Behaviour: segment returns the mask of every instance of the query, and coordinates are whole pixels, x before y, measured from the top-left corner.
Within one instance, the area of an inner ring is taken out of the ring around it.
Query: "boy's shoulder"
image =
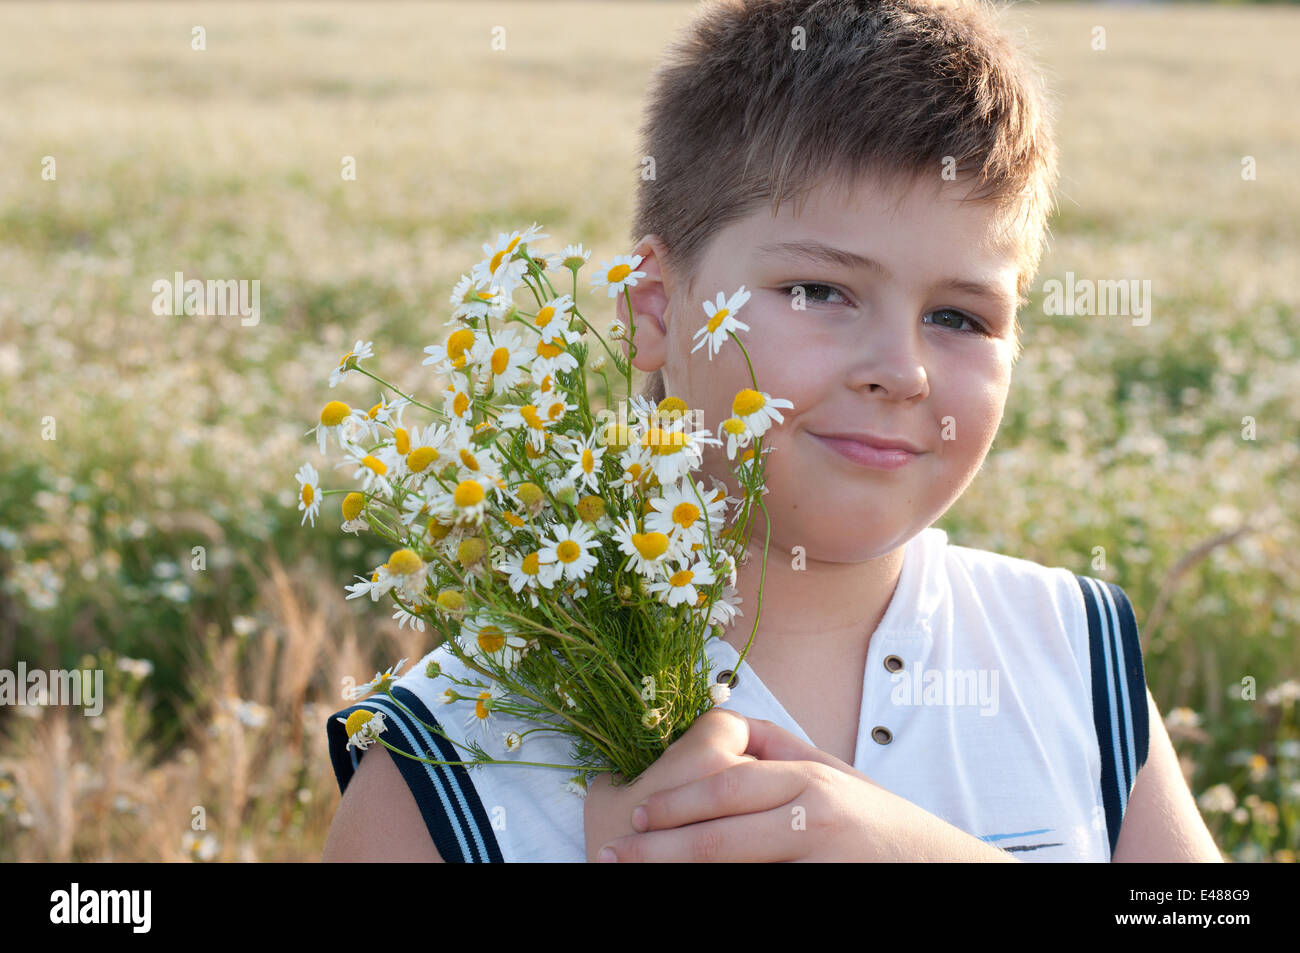
[[[470,765],[433,765],[386,751],[396,762],[423,814],[429,833],[445,862],[488,862],[506,860],[585,860],[582,820],[583,803],[578,790],[567,783],[578,771],[505,763]],[[503,712],[491,712],[486,720],[478,718],[474,690],[488,687],[488,679],[471,670],[445,644],[427,653],[391,684],[391,694],[371,694],[330,715],[327,725],[329,750],[340,791],[344,792],[362,757],[383,747],[373,742],[364,753],[348,748],[343,720],[358,708],[385,714],[383,740],[409,754],[441,761],[472,761],[471,744],[499,762],[526,761],[560,765],[572,764],[568,738],[539,731],[527,735],[521,749],[508,752],[503,739],[511,731],[525,732],[529,726]],[[463,697],[447,702],[446,689],[451,689]]]
[[[942,549],[944,566],[952,585],[964,583],[968,586],[965,594],[986,601],[1007,601],[1049,599],[1073,607],[1082,607],[1080,575],[1067,567],[1046,565],[1026,558],[954,543],[949,540],[945,531],[932,528]]]

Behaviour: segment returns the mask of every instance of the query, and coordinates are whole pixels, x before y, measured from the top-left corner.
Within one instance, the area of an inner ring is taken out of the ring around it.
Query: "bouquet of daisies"
[[[567,733],[580,778],[612,769],[632,781],[705,711],[728,698],[728,686],[710,683],[705,645],[738,615],[736,587],[737,558],[744,562],[755,507],[763,507],[763,433],[792,404],[759,391],[748,356],[752,388],[739,391],[717,437],[695,426],[684,402],[670,395],[656,407],[631,390],[632,329],[615,320],[602,338],[577,306],[578,273],[589,255],[579,244],[552,255],[529,247],[544,236],[535,225],[482,246],[486,257],[456,284],[446,341],[424,349],[438,383],[427,403],[376,375],[361,362],[374,356],[369,342],[358,342],[331,373],[330,388],[352,373],[374,379],[384,390],[367,411],[334,399],[323,407],[315,432],[322,455],[333,439],[357,486],[323,491],[311,463],[299,469],[300,509],[314,525],[324,495],[342,494],[343,532],[375,532],[391,545],[391,556],[348,589],[349,597],[391,598],[401,622],[431,629],[474,677],[459,679],[431,664],[427,675],[448,680],[444,701],[473,700],[480,719],[497,710],[517,716],[533,727],[503,737],[504,751],[517,754],[531,731]],[[708,322],[695,334],[710,360],[727,338],[749,328],[735,317],[750,295],[742,288],[702,304]],[[626,296],[629,314],[641,256],[616,256],[590,280],[593,291]],[[723,446],[743,498],[698,475],[705,445]],[[358,710],[346,722],[350,745],[385,744],[382,715]],[[479,745],[449,741],[465,751],[465,761],[422,760],[435,764],[501,763]],[[402,661],[353,693],[388,692]],[[551,283],[567,270],[573,291],[561,294]],[[603,405],[593,409],[590,383],[599,375]],[[607,371],[626,387],[620,401]]]

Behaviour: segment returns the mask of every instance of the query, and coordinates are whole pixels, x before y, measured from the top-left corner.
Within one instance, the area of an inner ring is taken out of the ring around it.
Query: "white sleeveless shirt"
[[[950,544],[945,531],[931,526],[907,542],[898,586],[868,646],[853,767],[889,790],[970,834],[1027,861],[1110,861],[1134,778],[1147,756],[1147,697],[1136,624],[1121,587],[1026,560]],[[550,861],[583,862],[585,857],[582,797],[565,788],[574,770],[525,765],[433,766],[388,752],[400,766],[442,859],[449,862]],[[326,725],[331,759],[342,792],[362,756],[382,748],[349,749],[342,720],[360,707],[385,713],[384,741],[426,758],[467,761],[467,752],[428,732],[419,722],[438,726],[463,745],[474,702],[437,703],[450,681],[424,675],[429,660],[461,678],[472,676],[445,646],[428,654],[392,684],[399,706],[383,694],[370,696],[331,715]],[[488,736],[472,735],[492,758],[571,765],[568,737],[536,731],[514,754],[504,751],[504,733],[529,727],[510,715],[493,712]],[[725,708],[778,724],[811,745],[809,737],[745,662]],[[737,650],[716,637],[706,644],[713,676],[736,668]]]

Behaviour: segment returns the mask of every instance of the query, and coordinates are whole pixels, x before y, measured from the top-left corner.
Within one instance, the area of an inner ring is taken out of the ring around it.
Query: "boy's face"
[[[1016,247],[999,245],[996,212],[990,205],[959,202],[956,185],[909,187],[902,197],[865,182],[845,192],[822,187],[811,193],[797,218],[788,202],[774,218],[767,207],[717,232],[702,257],[692,301],[684,301],[683,280],[664,271],[658,237],[637,246],[647,275],[632,291],[638,352],[634,365],[647,372],[662,368],[668,396],[681,397],[716,437],[738,391],[752,385],[744,356],[730,337],[710,362],[703,347],[691,354],[695,332],[709,320],[701,303],[744,286],[752,295],[735,316],[751,330],[738,332],[751,358],[759,390],[795,405],[766,433],[768,495],[763,497],[772,521],[772,548],[781,554],[802,545],[809,559],[854,563],[888,554],[940,517],[974,478],[997,432],[1010,385],[1017,276]],[[908,441],[920,450],[900,467],[885,470],[852,462],[818,436],[832,433],[865,434]],[[788,243],[813,243],[873,260],[876,265],[817,260],[797,251]],[[740,495],[723,448],[709,447],[703,470],[726,481],[732,496]],[[804,308],[794,308],[798,284],[805,290]],[[761,549],[763,537],[761,514],[755,536]],[[620,315],[627,324],[626,303],[619,296]]]

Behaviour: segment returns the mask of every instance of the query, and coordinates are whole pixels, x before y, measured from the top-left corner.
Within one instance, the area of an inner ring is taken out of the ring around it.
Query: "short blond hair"
[[[665,241],[667,266],[683,278],[684,300],[694,300],[693,284],[702,253],[715,232],[770,203],[774,214],[787,199],[798,200],[821,182],[850,185],[866,178],[898,186],[927,177],[939,184],[942,164],[972,186],[966,200],[995,203],[1005,228],[1015,229],[1020,245],[1016,291],[1022,304],[1040,264],[1058,175],[1050,102],[1037,71],[1000,27],[1001,8],[986,0],[706,0],[697,16],[671,44],[652,76],[641,128],[643,155],[654,157],[654,175],[640,178],[632,224],[632,241],[653,233]],[[650,374],[642,393],[656,402],[664,398],[662,373]],[[1014,332],[1018,357],[1020,331]]]

